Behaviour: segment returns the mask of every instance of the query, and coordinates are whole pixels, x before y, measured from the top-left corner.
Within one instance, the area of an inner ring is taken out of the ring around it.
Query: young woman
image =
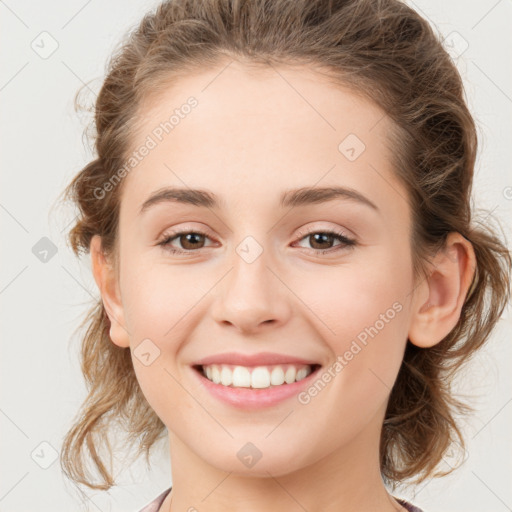
[[[399,511],[420,509],[392,495],[397,483],[422,481],[441,472],[438,464],[449,449],[465,446],[455,418],[467,408],[449,390],[454,373],[489,337],[509,296],[510,254],[496,235],[474,222],[470,201],[477,144],[474,122],[464,100],[463,84],[456,68],[427,22],[398,0],[189,0],[170,0],[146,16],[112,59],[96,104],[96,157],[76,176],[65,192],[80,211],[68,238],[75,253],[90,252],[94,277],[101,296],[85,320],[82,369],[91,391],[63,445],[61,464],[69,478],[98,490],[116,485],[101,453],[116,423],[147,456],[155,441],[168,434],[173,483],[143,511]],[[84,472],[85,445],[103,480],[96,482]]]

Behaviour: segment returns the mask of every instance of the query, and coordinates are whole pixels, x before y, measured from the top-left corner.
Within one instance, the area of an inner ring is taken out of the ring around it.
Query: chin
[[[290,446],[289,449],[278,453],[272,448],[262,446],[263,442],[259,444],[248,441],[242,443],[236,442],[236,448],[231,449],[225,447],[217,453],[208,453],[206,457],[204,451],[202,454],[203,459],[210,464],[222,471],[235,474],[241,476],[248,476],[266,478],[272,476],[276,477],[286,475],[302,468],[302,461],[296,458],[297,452],[295,446]],[[294,465],[289,464],[292,460],[296,461]]]

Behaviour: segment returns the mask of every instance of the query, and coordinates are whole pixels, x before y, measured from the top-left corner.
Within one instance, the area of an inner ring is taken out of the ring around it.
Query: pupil
[[[328,242],[332,237],[333,236],[325,233],[319,233],[312,235],[315,240],[318,236],[319,237],[326,239],[328,239],[322,243],[329,243]],[[317,240],[314,241],[317,243]],[[323,242],[319,242],[321,243]]]
[[[198,245],[193,242],[197,242],[197,240],[194,240],[194,237],[201,237],[202,235],[195,233],[190,233],[184,236],[186,243],[191,243],[193,249],[195,245]],[[185,247],[186,247],[186,244],[181,244]],[[190,240],[190,237],[192,237],[192,240]]]

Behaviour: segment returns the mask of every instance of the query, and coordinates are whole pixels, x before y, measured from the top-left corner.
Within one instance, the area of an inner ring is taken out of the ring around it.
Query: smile
[[[205,365],[196,367],[207,379],[216,384],[228,387],[237,388],[245,388],[262,389],[276,386],[287,385],[297,382],[305,378],[313,372],[320,365],[298,365],[294,364],[250,367],[237,365],[217,364]]]
[[[209,365],[195,365],[191,367],[202,388],[213,398],[229,406],[249,411],[275,406],[297,397],[301,391],[310,386],[320,371],[322,365],[318,364],[305,365],[301,364],[283,364],[267,366],[254,366],[250,367],[217,363]]]

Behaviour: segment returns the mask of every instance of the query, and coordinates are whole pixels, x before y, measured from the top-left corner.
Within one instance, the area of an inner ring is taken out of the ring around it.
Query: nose
[[[256,333],[267,325],[277,326],[285,323],[291,317],[290,291],[275,270],[270,268],[264,252],[256,260],[249,263],[237,255],[234,259],[234,265],[215,288],[215,298],[212,308],[212,314],[215,321],[221,324],[233,326],[243,333]]]

